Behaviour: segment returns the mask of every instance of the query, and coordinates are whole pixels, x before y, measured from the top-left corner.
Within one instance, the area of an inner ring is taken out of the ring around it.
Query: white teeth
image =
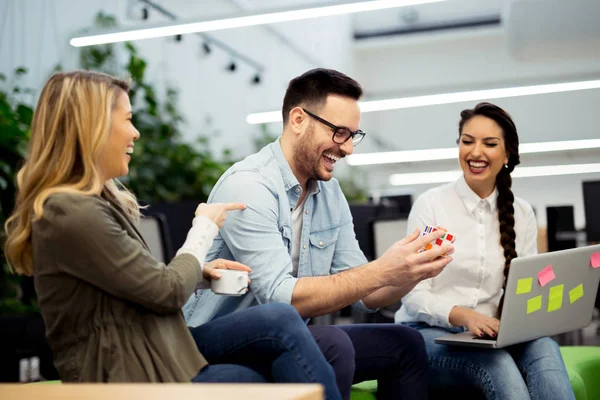
[[[487,166],[489,164],[485,162],[483,162],[469,161],[469,165],[476,168],[483,168]]]
[[[128,147],[130,148],[127,148],[126,153],[129,154],[133,154],[134,150],[132,147]]]
[[[335,162],[339,161],[340,157],[338,157],[332,154],[326,153],[324,153],[324,156],[334,161]]]

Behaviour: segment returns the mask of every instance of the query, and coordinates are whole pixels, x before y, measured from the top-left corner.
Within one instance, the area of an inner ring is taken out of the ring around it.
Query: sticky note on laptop
[[[548,312],[552,312],[560,309],[562,305],[563,295],[564,284],[560,284],[552,287],[550,289],[547,310]]]
[[[553,270],[552,265],[549,265],[537,273],[539,284],[543,287],[551,281],[556,278],[555,274]]]
[[[600,252],[595,252],[597,253],[593,253],[590,257],[590,262],[592,267],[595,268],[599,268],[600,266]]]
[[[532,313],[541,309],[542,305],[542,295],[538,295],[538,296],[532,298],[527,301],[527,314],[528,314]]]
[[[528,278],[518,279],[516,293],[517,295],[521,294],[525,294],[530,292],[532,287],[533,278]]]
[[[584,296],[583,284],[579,284],[574,288],[569,291],[570,304],[572,304],[573,303],[579,299]]]

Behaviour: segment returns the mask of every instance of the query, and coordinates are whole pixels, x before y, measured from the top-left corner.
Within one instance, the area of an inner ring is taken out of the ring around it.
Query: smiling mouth
[[[488,167],[489,163],[485,161],[481,161],[469,160],[467,163],[471,172],[476,174],[484,172]]]
[[[327,166],[329,166],[332,171],[335,166],[336,162],[340,160],[343,157],[341,157],[329,152],[325,152],[322,157],[325,162]]]

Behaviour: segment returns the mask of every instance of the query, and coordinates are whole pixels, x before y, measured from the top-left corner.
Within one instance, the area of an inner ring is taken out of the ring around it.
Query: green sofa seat
[[[576,400],[593,400],[600,399],[600,346],[564,346],[560,348],[572,387],[575,394]],[[352,386],[351,400],[376,400],[377,381],[366,381]]]

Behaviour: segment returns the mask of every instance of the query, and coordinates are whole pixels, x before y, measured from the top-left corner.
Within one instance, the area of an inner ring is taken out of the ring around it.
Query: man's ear
[[[290,110],[289,114],[288,123],[291,131],[298,135],[302,133],[306,128],[307,122],[307,116],[304,112],[301,107],[295,107]]]

